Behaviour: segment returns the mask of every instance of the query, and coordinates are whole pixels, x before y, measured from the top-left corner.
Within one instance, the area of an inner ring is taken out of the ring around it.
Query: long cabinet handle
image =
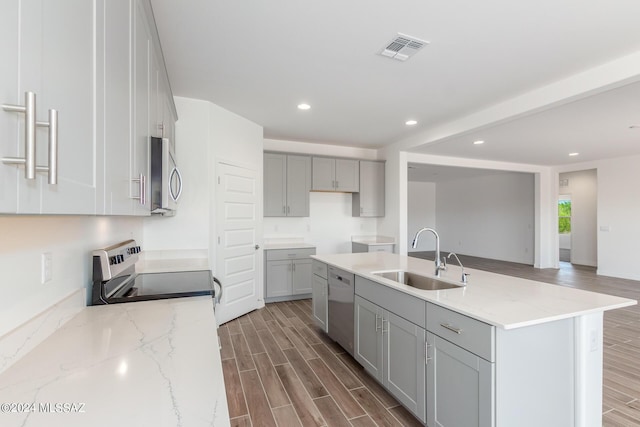
[[[5,111],[10,112],[23,113],[25,116],[25,158],[11,157],[2,158],[3,163],[15,165],[24,165],[25,169],[25,178],[30,180],[35,179],[36,173],[36,99],[35,92],[25,92],[25,106],[4,104],[2,107]]]
[[[440,323],[440,326],[453,332],[457,334],[461,334],[462,333],[462,329],[456,328],[453,326],[449,324],[444,323]]]
[[[54,109],[49,109],[48,113],[49,122],[36,121],[36,96],[34,92],[25,92],[25,106],[4,104],[2,107],[5,111],[25,114],[25,158],[13,157],[7,157],[2,159],[3,163],[25,167],[25,178],[30,180],[35,179],[36,172],[44,173],[48,173],[48,183],[52,185],[57,184],[58,170],[58,111]],[[36,163],[36,127],[48,127],[48,133],[49,145],[48,152],[48,166],[38,166]]]
[[[376,331],[380,330],[381,328],[381,326],[378,326],[378,320],[382,319],[381,318],[380,315],[376,313],[375,318],[375,327]]]
[[[48,128],[48,167],[36,166],[36,170],[39,172],[46,172],[48,175],[48,182],[51,186],[57,184],[58,170],[58,111],[54,109],[48,109],[49,122],[43,122],[37,121],[35,126]]]
[[[144,206],[145,204],[146,206],[146,178],[144,174],[140,174],[138,178],[132,179],[133,182],[135,182],[139,183],[139,196],[137,197],[130,197],[135,200],[139,200],[140,204]]]

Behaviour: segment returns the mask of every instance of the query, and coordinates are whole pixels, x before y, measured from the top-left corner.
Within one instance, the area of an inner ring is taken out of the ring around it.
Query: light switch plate
[[[44,284],[52,280],[52,252],[44,252],[41,257],[41,283]]]

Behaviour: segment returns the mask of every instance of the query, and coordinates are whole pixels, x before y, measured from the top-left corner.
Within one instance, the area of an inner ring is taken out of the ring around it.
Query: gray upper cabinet
[[[327,158],[323,157],[313,157],[313,169],[312,190],[317,191],[359,192],[360,175],[359,177],[359,160]]]
[[[20,112],[0,110],[0,158],[28,158],[26,164],[34,164],[33,177],[26,178],[24,166],[0,162],[0,212],[34,214],[94,214],[96,207],[96,142],[94,120],[94,59],[97,51],[93,36],[96,13],[93,3],[80,0],[42,1],[27,1],[7,0],[0,3],[0,23],[4,31],[1,42],[4,64],[0,73],[0,104],[26,107],[28,91],[34,94],[28,102],[35,106]],[[42,167],[57,166],[57,180],[46,172],[35,172],[35,166]],[[36,126],[36,122],[50,123],[48,127]],[[57,128],[57,151],[54,143],[56,138],[53,131]],[[33,127],[25,125],[32,122]]]
[[[383,217],[385,214],[385,163],[373,161],[359,161],[359,192],[353,194],[352,203],[352,216],[361,217]]]
[[[280,217],[284,216],[303,217],[309,216],[309,192],[311,188],[311,158],[307,156],[302,156],[268,153],[264,153],[264,217]]]

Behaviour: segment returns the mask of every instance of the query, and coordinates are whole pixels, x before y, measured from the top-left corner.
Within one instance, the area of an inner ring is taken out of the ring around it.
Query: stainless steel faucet
[[[466,285],[468,283],[468,279],[467,279],[470,274],[469,273],[465,273],[463,264],[461,262],[458,256],[453,252],[452,252],[446,257],[449,258],[453,255],[457,260],[462,270],[461,282]]]
[[[439,235],[435,230],[431,228],[421,228],[416,234],[413,240],[412,244],[412,248],[417,248],[418,240],[421,233],[425,231],[429,231],[433,233],[435,237],[436,241],[435,256],[434,263],[435,261],[435,277],[441,277],[441,271],[446,270],[446,262],[443,256],[443,260],[441,262],[440,255]]]

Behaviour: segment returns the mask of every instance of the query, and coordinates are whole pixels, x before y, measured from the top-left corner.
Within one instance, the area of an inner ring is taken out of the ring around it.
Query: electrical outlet
[[[46,253],[42,253],[41,260],[41,283],[44,284],[52,280],[52,253],[48,252],[44,252]]]

